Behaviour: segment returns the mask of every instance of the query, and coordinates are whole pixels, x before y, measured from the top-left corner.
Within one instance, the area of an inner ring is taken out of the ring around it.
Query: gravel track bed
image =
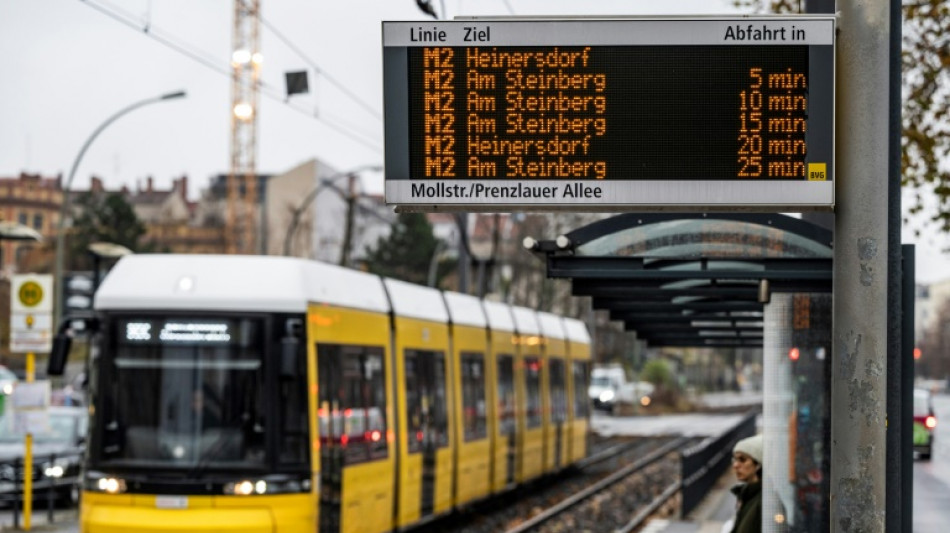
[[[497,533],[511,529],[631,463],[670,442],[671,438],[639,438],[633,447],[613,457],[582,470],[570,469],[489,500],[418,529],[422,533],[444,532]],[[565,532],[603,532],[626,524],[636,512],[644,507],[670,484],[678,479],[680,465],[677,453],[671,452],[658,461],[572,508],[560,516],[544,524],[538,531]],[[610,439],[591,446],[592,452],[621,444],[622,440]]]

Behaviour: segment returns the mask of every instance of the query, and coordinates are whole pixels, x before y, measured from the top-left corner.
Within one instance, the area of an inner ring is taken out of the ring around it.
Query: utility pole
[[[356,201],[355,182],[356,178],[355,174],[351,173],[348,176],[348,183],[346,195],[344,199],[346,203],[346,214],[345,229],[343,238],[340,262],[340,266],[347,266],[350,261],[350,251],[353,232],[354,216],[355,203]]]
[[[831,433],[830,524],[832,532],[884,533],[886,513],[886,411],[888,332],[888,197],[890,76],[890,57],[891,11],[888,0],[843,0],[839,2],[837,65],[836,170],[834,271],[833,286],[834,310],[831,402]]]

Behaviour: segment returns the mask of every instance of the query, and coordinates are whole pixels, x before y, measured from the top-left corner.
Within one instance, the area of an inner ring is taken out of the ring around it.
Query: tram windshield
[[[143,318],[122,318],[114,322],[101,365],[97,420],[99,426],[97,455],[102,462],[116,465],[187,469],[196,471],[208,468],[264,466],[265,462],[263,371],[262,366],[265,341],[262,320],[254,318]]]

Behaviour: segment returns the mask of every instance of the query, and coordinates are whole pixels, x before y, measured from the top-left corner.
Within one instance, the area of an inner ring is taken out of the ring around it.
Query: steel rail
[[[685,443],[692,440],[686,437],[679,437],[648,454],[648,455],[614,473],[583,490],[569,497],[539,514],[513,528],[504,533],[523,533],[528,532],[605,489],[662,458],[672,451],[683,447]]]

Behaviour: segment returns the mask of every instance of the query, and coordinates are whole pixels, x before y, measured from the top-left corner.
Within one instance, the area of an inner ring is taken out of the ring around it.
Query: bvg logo
[[[34,307],[42,301],[43,297],[43,289],[39,284],[33,281],[27,281],[20,286],[18,293],[19,300],[25,307]]]
[[[826,168],[826,163],[808,163],[808,181],[827,181]]]

